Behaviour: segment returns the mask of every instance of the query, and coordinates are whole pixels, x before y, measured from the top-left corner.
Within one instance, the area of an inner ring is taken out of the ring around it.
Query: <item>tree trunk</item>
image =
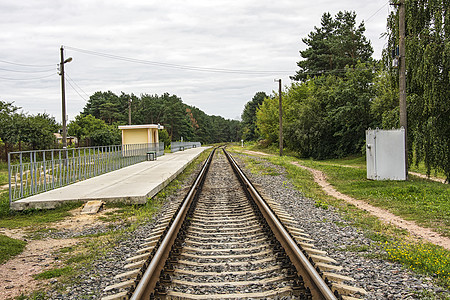
[[[5,161],[8,161],[8,143],[7,142],[3,143],[5,144]]]

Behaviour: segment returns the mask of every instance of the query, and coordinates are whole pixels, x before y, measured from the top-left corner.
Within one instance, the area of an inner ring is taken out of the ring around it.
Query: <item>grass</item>
[[[72,203],[68,203],[60,207],[54,209],[48,210],[40,210],[32,209],[19,212],[9,211],[0,213],[0,227],[8,228],[37,227],[62,220],[63,219],[71,215],[69,211],[82,205],[82,202],[76,202]],[[3,193],[0,197],[0,201],[4,201],[4,197],[8,202],[7,194]]]
[[[436,279],[439,284],[450,289],[450,252],[441,247],[412,240],[408,235],[406,231],[384,223],[377,218],[364,211],[358,209],[354,206],[325,194],[321,188],[313,180],[312,174],[307,170],[294,166],[291,162],[296,161],[303,165],[323,171],[327,176],[329,181],[338,191],[390,211],[406,219],[414,221],[425,227],[429,227],[445,236],[450,237],[450,190],[448,185],[418,178],[413,176],[407,181],[372,181],[366,179],[365,157],[353,157],[321,161],[307,160],[300,160],[294,157],[264,156],[263,158],[286,169],[287,176],[293,185],[307,197],[316,201],[315,206],[326,210],[330,204],[338,209],[344,219],[354,226],[363,229],[366,236],[379,244],[385,253],[383,258],[400,263],[415,272],[426,274]],[[366,247],[358,247],[344,250],[365,253]],[[242,152],[242,147],[230,147],[235,151]],[[277,155],[274,151],[266,148],[264,152]],[[261,151],[255,145],[247,150]],[[247,162],[253,158],[243,158]]]
[[[65,275],[63,276],[67,276],[73,273],[73,269],[71,267],[67,266],[66,267],[58,268],[56,268],[42,272],[33,276],[33,278],[38,280],[41,279],[49,279],[59,277]]]
[[[408,181],[374,181],[366,179],[366,170],[363,168],[351,168],[325,164],[321,162],[301,161],[302,164],[307,165],[320,170],[327,174],[329,182],[341,192],[359,200],[363,200],[375,206],[383,208],[405,219],[414,221],[423,226],[428,227],[438,232],[447,237],[450,237],[450,189],[448,185],[411,176]]]
[[[26,244],[26,242],[8,237],[4,235],[0,235],[0,264],[2,264],[8,260],[12,257],[17,255],[21,253],[25,248]]]
[[[385,243],[384,248],[387,254],[388,260],[399,262],[407,266],[411,270],[425,274],[431,275],[439,280],[442,286],[450,287],[450,251],[447,251],[440,247],[427,243],[422,244],[401,242],[396,241],[396,242]]]

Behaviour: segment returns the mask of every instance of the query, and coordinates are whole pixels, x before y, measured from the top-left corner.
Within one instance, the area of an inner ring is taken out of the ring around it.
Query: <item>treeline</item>
[[[165,129],[160,131],[160,140],[168,146],[173,141],[178,141],[182,139],[186,141],[196,141],[206,144],[241,140],[241,121],[224,119],[220,116],[208,115],[198,108],[184,104],[179,97],[166,93],[162,95],[154,95],[144,94],[140,96],[124,94],[117,95],[109,91],[104,93],[99,91],[92,95],[81,113],[67,125],[68,135],[77,137],[78,143],[69,143],[69,146],[89,146],[112,145],[121,144],[121,133],[117,126],[128,124],[128,106],[131,101],[131,117],[133,125],[146,124],[158,124],[163,125]],[[28,115],[13,103],[0,101],[0,158],[6,161],[8,152],[15,151],[51,149],[61,147],[61,143],[57,143],[55,133],[62,131],[62,126],[47,114]]]
[[[0,100],[0,157],[6,162],[8,152],[15,151],[21,151],[37,149],[48,149],[56,146],[56,141],[54,133],[58,132],[60,125],[56,122],[54,118],[45,113],[34,115],[29,115],[20,110],[21,108],[16,106],[12,103],[6,102]]]
[[[299,53],[303,59],[298,62],[299,70],[291,78],[296,81],[286,88],[282,95],[284,146],[296,152],[299,156],[323,159],[365,153],[365,129],[378,127],[385,129],[399,128],[398,79],[398,70],[393,62],[398,41],[397,29],[398,19],[397,11],[392,13],[388,21],[389,47],[385,49],[382,61],[375,61],[371,57],[373,51],[369,41],[364,36],[364,23],[356,24],[356,14],[351,12],[339,12],[334,18],[326,12],[322,17],[320,26],[315,28],[303,41],[308,47]],[[411,164],[424,161],[429,174],[432,169],[443,171],[450,179],[450,53],[447,48],[450,29],[448,12],[442,0],[435,5],[429,6],[406,0],[407,14],[407,83],[409,159]],[[278,94],[266,95],[260,92],[246,105],[242,114],[243,136],[246,140],[259,140],[267,144],[278,145]],[[414,16],[420,16],[421,23]]]
[[[173,141],[178,141],[182,139],[186,141],[198,141],[204,144],[234,141],[240,140],[241,132],[240,121],[225,119],[220,116],[208,115],[198,108],[183,103],[180,97],[166,93],[161,95],[143,94],[139,96],[122,93],[117,95],[110,91],[104,92],[99,91],[92,95],[79,116],[69,124],[69,134],[76,136],[83,143],[89,142],[93,144],[107,144],[120,142],[120,132],[116,130],[118,125],[127,125],[129,120],[129,105],[131,105],[131,117],[132,125],[149,124],[158,124],[163,125],[165,129],[160,132],[160,138],[166,145]]]

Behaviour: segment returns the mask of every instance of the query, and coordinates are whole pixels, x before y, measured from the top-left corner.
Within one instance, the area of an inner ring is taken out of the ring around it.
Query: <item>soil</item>
[[[23,294],[26,294],[48,284],[49,280],[34,280],[33,275],[38,274],[46,270],[62,265],[59,256],[58,250],[64,247],[75,245],[83,240],[79,239],[55,239],[47,238],[40,240],[28,240],[27,235],[31,232],[30,228],[10,229],[0,228],[0,233],[15,239],[26,240],[27,244],[25,250],[19,255],[8,261],[0,266],[0,299],[12,299]],[[115,209],[106,209],[97,214],[91,215],[81,214],[81,207],[71,211],[71,216],[58,222],[51,224],[51,228],[79,231],[88,227],[93,227],[103,223],[98,217]],[[51,282],[57,281],[57,279],[52,279]]]
[[[391,224],[406,230],[412,235],[423,239],[436,245],[441,246],[450,251],[450,239],[435,232],[430,229],[419,226],[415,222],[406,220],[393,214],[388,211],[371,205],[363,201],[355,199],[347,195],[341,193],[328,183],[326,176],[324,173],[318,170],[304,166],[296,162],[292,162],[292,164],[307,170],[313,173],[314,181],[329,195],[347,202],[354,205],[360,209],[364,210],[375,216],[384,222]],[[246,153],[254,155],[262,155],[266,156],[269,154],[253,151],[243,151]]]

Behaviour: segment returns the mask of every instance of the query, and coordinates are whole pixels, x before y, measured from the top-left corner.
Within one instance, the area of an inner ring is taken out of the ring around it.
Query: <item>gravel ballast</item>
[[[306,198],[289,183],[284,168],[271,164],[262,158],[252,157],[268,168],[277,170],[279,176],[254,174],[245,169],[244,160],[240,159],[241,155],[233,154],[252,182],[259,184],[263,192],[282,205],[285,210],[289,212],[301,228],[313,238],[317,249],[327,251],[328,255],[336,260],[343,269],[340,274],[352,277],[356,280],[351,284],[365,289],[368,293],[364,299],[421,299],[427,293],[443,298],[450,297],[450,292],[433,284],[432,278],[413,273],[399,264],[372,257],[380,257],[380,248],[377,243],[366,237],[364,230],[351,226],[331,205],[326,209],[315,206],[315,200]],[[126,259],[136,255],[137,250],[167,208],[177,204],[182,196],[173,195],[168,197],[161,209],[149,222],[140,226],[134,232],[125,232],[112,250],[103,257],[96,260],[92,266],[84,267],[76,281],[70,284],[62,284],[56,279],[52,280],[53,288],[46,295],[51,299],[99,299],[107,294],[102,291],[106,286],[120,282],[113,277],[125,271],[124,267]],[[190,186],[195,174],[191,174],[182,184],[182,189]],[[89,234],[94,234],[104,232],[104,227],[89,229]],[[69,232],[60,233],[60,238],[66,238],[71,236]],[[364,249],[364,252],[353,252],[348,249]]]

